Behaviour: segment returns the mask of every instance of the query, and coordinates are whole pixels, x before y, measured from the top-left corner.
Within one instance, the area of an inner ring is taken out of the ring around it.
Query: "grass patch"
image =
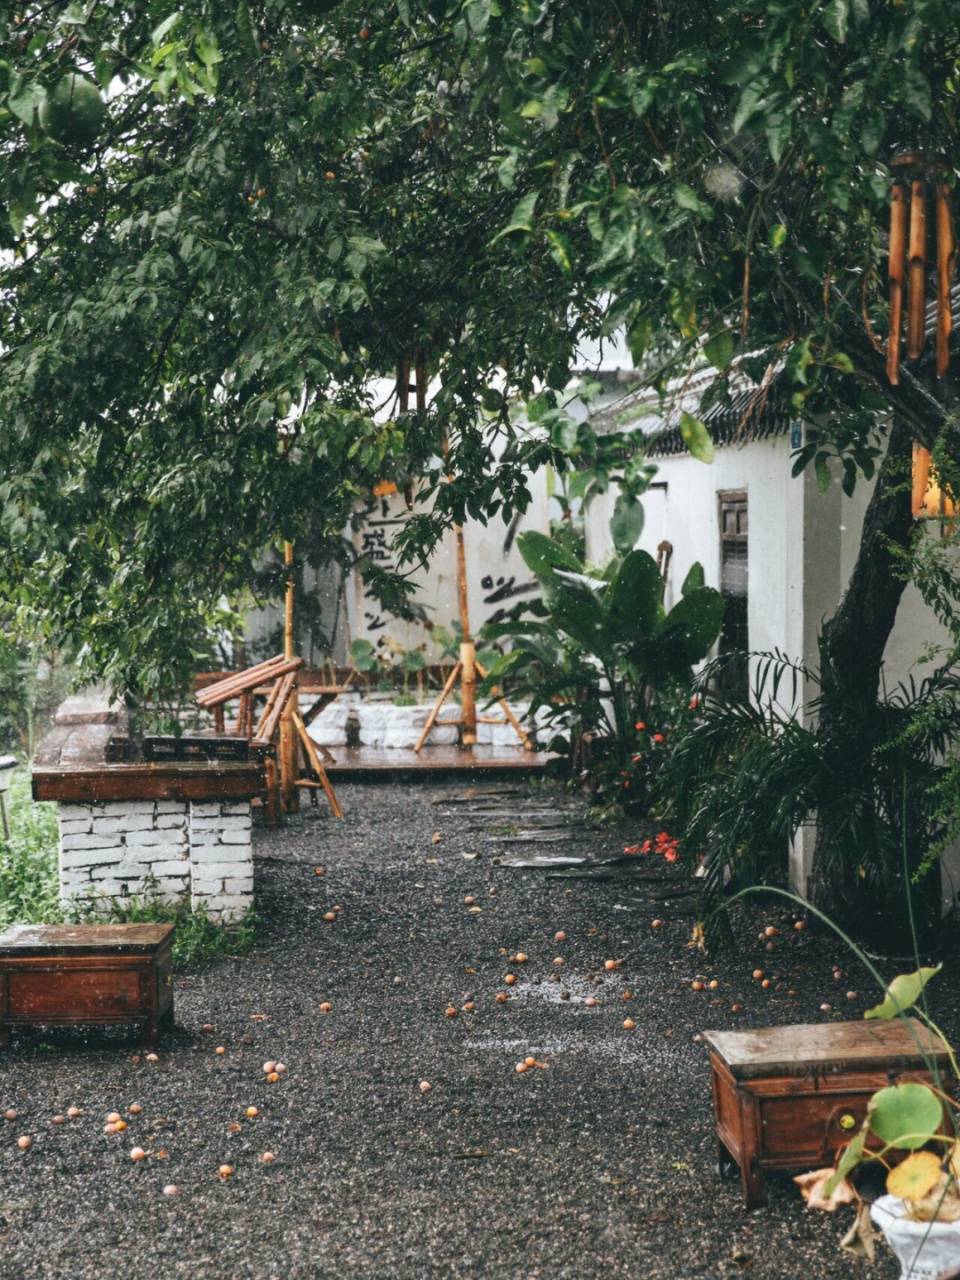
[[[10,840],[0,839],[0,929],[18,923],[58,923],[65,918],[59,901],[57,805],[50,803],[34,803],[31,798],[29,777],[26,769],[16,769],[5,800],[11,831]]]
[[[5,797],[12,832],[9,841],[0,839],[0,930],[19,923],[33,924],[90,921],[129,923],[176,923],[172,960],[177,970],[198,966],[222,955],[242,954],[250,950],[255,943],[256,916],[251,908],[237,924],[225,925],[210,922],[202,911],[192,911],[188,900],[172,904],[160,901],[147,888],[145,893],[128,899],[105,898],[96,912],[63,908],[59,900],[57,804],[32,801],[28,770],[17,768]]]

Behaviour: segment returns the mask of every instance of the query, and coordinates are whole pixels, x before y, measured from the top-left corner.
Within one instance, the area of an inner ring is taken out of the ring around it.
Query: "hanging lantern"
[[[945,177],[946,163],[941,160],[930,166],[920,154],[895,155],[891,164],[903,172],[903,177],[896,180],[891,191],[890,236],[888,273],[890,294],[890,330],[887,351],[887,376],[891,384],[898,385],[899,379],[903,314],[906,309],[906,359],[917,360],[922,352],[926,335],[926,284],[928,245],[932,225],[936,246],[936,336],[937,376],[945,376],[949,360],[949,339],[952,328],[951,289],[956,258],[951,209],[951,193]],[[934,216],[928,220],[927,213],[931,189],[935,199]]]
[[[912,463],[912,513],[915,519],[953,519],[957,514],[957,503],[941,487],[936,470],[933,466],[930,451],[918,443],[914,441]]]

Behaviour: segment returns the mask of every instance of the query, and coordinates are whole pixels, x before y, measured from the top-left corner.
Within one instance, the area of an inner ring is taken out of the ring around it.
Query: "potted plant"
[[[901,1280],[938,1280],[942,1273],[960,1265],[960,1104],[945,1088],[905,1080],[874,1092],[862,1127],[841,1153],[836,1166],[795,1178],[810,1206],[832,1210],[841,1204],[853,1204],[858,1208],[853,1226],[841,1242],[841,1247],[871,1261],[873,1257],[874,1226],[882,1232],[901,1265]],[[946,1040],[924,1009],[916,1007],[929,980],[940,970],[940,965],[897,976],[890,984],[882,1003],[866,1012],[864,1017],[889,1020],[913,1009],[936,1036]],[[849,1177],[859,1166],[876,1161],[886,1168],[886,1194],[870,1204],[859,1193]],[[924,1051],[934,1081],[939,1079],[937,1061]],[[947,1045],[953,1075],[958,1074],[954,1051]]]

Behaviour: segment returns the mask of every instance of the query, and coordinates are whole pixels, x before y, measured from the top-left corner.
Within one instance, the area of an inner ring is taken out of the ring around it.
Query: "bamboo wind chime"
[[[915,361],[922,353],[926,336],[926,285],[929,235],[928,216],[929,187],[933,186],[936,265],[936,366],[938,378],[945,376],[949,362],[949,340],[953,326],[951,291],[957,251],[954,236],[951,209],[951,192],[945,176],[946,165],[941,161],[930,167],[919,154],[907,154],[894,157],[892,164],[905,175],[894,183],[891,194],[889,262],[890,328],[887,352],[887,377],[892,386],[899,384],[904,306],[906,301],[906,359]]]

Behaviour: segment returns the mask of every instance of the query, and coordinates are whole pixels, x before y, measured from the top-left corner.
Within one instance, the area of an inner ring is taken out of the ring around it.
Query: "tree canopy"
[[[0,593],[26,624],[82,645],[87,669],[131,690],[154,690],[185,672],[221,605],[250,582],[262,550],[278,537],[336,536],[377,478],[428,477],[437,507],[410,524],[411,545],[427,547],[445,519],[508,515],[526,502],[525,470],[593,446],[556,413],[578,337],[626,327],[638,365],[653,384],[705,358],[719,370],[709,397],[724,397],[731,360],[749,355],[756,374],[782,359],[797,414],[818,423],[806,456],[825,478],[836,456],[848,488],[879,450],[876,410],[892,405],[931,444],[947,419],[949,400],[922,362],[893,389],[883,379],[886,316],[884,250],[892,158],[900,148],[955,156],[958,30],[945,0],[796,2],[792,0],[626,0],[605,7],[585,0],[380,0],[359,11],[342,3],[91,0],[84,4],[7,3],[0,72],[0,253]],[[419,351],[440,387],[428,411],[374,413],[369,382]],[[542,432],[519,434],[510,417],[509,396],[531,398]]]

